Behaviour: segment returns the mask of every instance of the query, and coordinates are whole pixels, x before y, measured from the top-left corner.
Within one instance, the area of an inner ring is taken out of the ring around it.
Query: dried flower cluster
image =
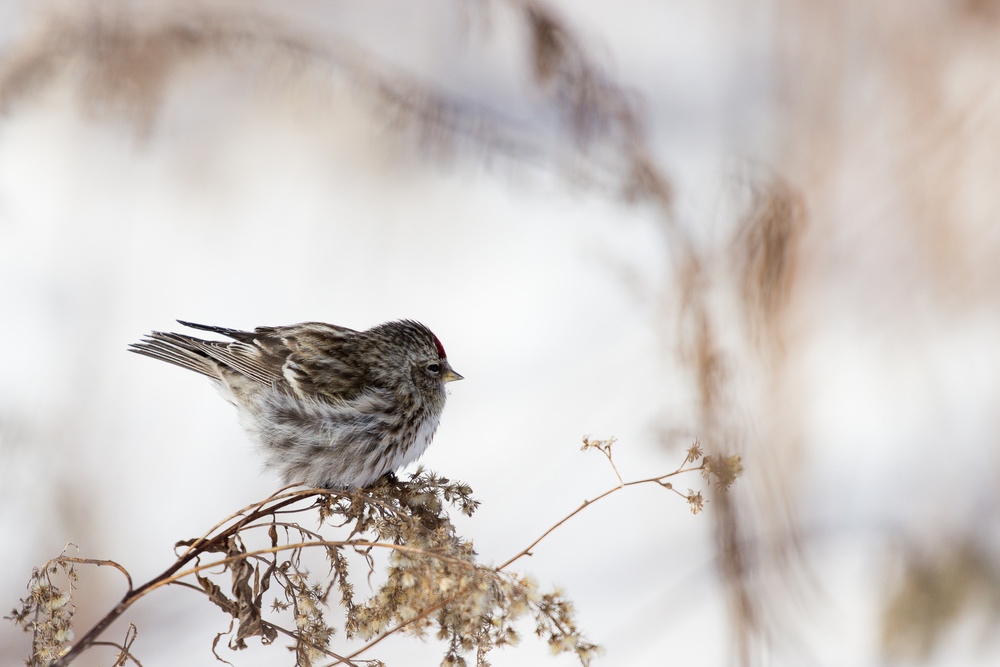
[[[706,480],[711,482],[713,478],[716,486],[723,490],[729,489],[736,479],[743,472],[742,459],[737,455],[727,456],[717,455],[708,455],[703,458],[703,475]]]
[[[73,641],[72,619],[76,609],[71,601],[72,593],[77,577],[74,565],[56,558],[41,568],[34,569],[28,585],[28,596],[20,601],[20,606],[12,611],[9,617],[14,623],[33,633],[32,653],[26,664],[30,667],[49,665],[64,653],[68,644]],[[68,579],[68,589],[62,589],[53,582],[53,577],[61,573]]]
[[[459,535],[448,514],[450,508],[470,517],[479,505],[468,486],[419,469],[405,482],[388,475],[368,489],[356,491],[283,490],[232,515],[205,536],[178,542],[178,560],[160,575],[135,588],[126,570],[114,562],[60,556],[32,574],[28,595],[9,617],[35,635],[29,666],[67,665],[96,642],[98,636],[138,598],[164,585],[182,585],[199,591],[233,620],[227,630],[218,634],[211,648],[219,660],[218,643],[225,637],[231,650],[247,649],[247,639],[258,637],[263,645],[273,644],[281,634],[289,638],[297,665],[379,663],[361,656],[389,635],[403,631],[421,639],[432,635],[446,644],[443,665],[467,665],[467,656],[474,655],[476,667],[486,667],[490,650],[519,643],[521,621],[530,621],[534,634],[548,643],[554,653],[572,653],[586,666],[600,650],[577,629],[571,602],[560,591],[542,592],[531,578],[508,569],[554,529],[597,500],[629,486],[653,482],[672,490],[668,477],[699,470],[723,489],[739,474],[739,458],[705,457],[700,465],[692,467],[702,456],[696,444],[676,471],[654,478],[623,483],[586,502],[501,566],[481,565],[471,543]],[[120,603],[73,646],[71,595],[77,563],[114,566],[126,575],[129,589]],[[584,439],[584,448],[601,450],[614,469],[610,448],[615,441]],[[135,635],[131,629],[118,655],[118,664],[135,661],[128,649]],[[352,652],[341,656],[331,646],[339,628]],[[365,576],[373,592],[359,600],[354,582]],[[61,570],[69,580],[69,592],[61,591],[50,578]],[[309,565],[323,562],[327,575],[311,575]],[[701,509],[701,492],[681,496]],[[303,525],[310,516],[319,521],[315,530]],[[387,553],[382,570],[378,567],[378,552]],[[329,532],[341,533],[341,539],[330,539]],[[323,561],[308,558],[322,553]]]

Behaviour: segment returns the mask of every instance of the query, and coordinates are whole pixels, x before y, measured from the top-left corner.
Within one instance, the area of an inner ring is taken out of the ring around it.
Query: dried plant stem
[[[390,543],[361,540],[318,540],[318,541],[294,543],[251,551],[243,552],[236,556],[229,557],[194,567],[180,572],[176,572],[164,579],[159,578],[154,584],[143,591],[147,593],[165,585],[176,583],[178,579],[207,570],[226,565],[249,558],[286,551],[290,551],[310,547],[328,547],[347,546],[367,549],[377,547],[434,558],[438,560],[462,566],[470,566],[469,562],[460,559],[449,557],[434,551]]]
[[[687,468],[681,467],[670,473],[661,476],[627,482],[623,482],[621,477],[609,454],[602,449],[611,464],[620,482],[618,486],[612,488],[591,499],[585,500],[578,508],[561,519],[553,525],[527,547],[501,565],[494,568],[494,572],[498,574],[523,556],[531,555],[531,550],[553,532],[588,506],[626,487],[651,483],[656,483],[676,491],[662,481],[666,479],[684,473],[704,470],[704,465]],[[413,618],[398,624],[345,658],[331,664],[327,667],[343,663],[347,660],[357,657],[391,635],[428,616],[459,597],[463,592],[457,592],[422,611]],[[398,545],[379,544],[376,546],[388,546],[396,549]],[[424,550],[414,550],[420,553]],[[557,623],[556,619],[552,620]]]
[[[342,656],[324,647],[317,646],[299,636],[294,632],[273,623],[268,623],[268,625],[277,631],[297,641],[301,641],[307,643],[312,648],[320,650],[336,660],[337,661],[329,664],[334,665],[345,664],[351,667],[357,667],[357,663],[351,659],[355,654],[351,656]]]
[[[131,575],[123,566],[116,562],[109,560],[84,558],[65,556],[61,556],[60,559],[66,562],[81,564],[86,564],[100,566],[110,566],[120,571],[125,577],[127,581],[129,590],[132,590],[133,586]]]
[[[318,489],[312,490],[287,492],[298,485],[290,485],[284,487],[265,499],[247,506],[229,516],[215,525],[199,538],[191,543],[181,557],[187,556],[191,551],[201,547],[209,538],[215,532],[237,517],[243,516],[250,511],[258,512],[272,502],[288,499],[300,499],[311,491],[323,491]],[[278,509],[293,503],[283,503],[279,507],[268,510],[263,515],[276,514]],[[263,516],[259,515],[240,522],[236,525],[241,526]]]
[[[122,645],[115,642],[101,641],[95,641],[92,645],[100,645],[116,647],[119,651],[119,655],[113,667],[119,667],[125,665],[127,660],[131,660],[138,667],[142,667],[142,663],[129,651],[133,642],[134,642],[138,635],[136,628],[133,624],[130,624],[125,640]]]
[[[575,510],[561,519],[547,530],[539,537],[524,549],[496,568],[498,572],[504,569],[516,561],[525,556],[531,555],[531,550],[550,534],[570,519],[592,504],[626,487],[650,483],[657,483],[664,486],[663,480],[683,473],[701,470],[705,467],[700,465],[692,468],[680,468],[673,472],[657,477],[627,482],[622,482],[617,486],[610,489],[593,498],[586,500]],[[619,473],[615,469],[616,476]]]
[[[390,629],[385,631],[362,647],[357,650],[345,658],[348,660],[357,657],[382,641],[391,635],[403,630],[414,623],[429,616],[449,603],[457,599],[463,592],[459,591],[443,599],[424,610],[409,620],[400,623]],[[344,663],[344,658],[332,664],[327,667]]]
[[[183,554],[172,566],[156,577],[134,589],[129,576],[129,589],[117,605],[63,655],[51,663],[50,667],[63,667],[69,664],[81,653],[92,645],[103,632],[135,602],[149,592],[163,585],[186,564],[209,547],[219,543],[231,533],[246,524],[269,514],[276,509],[289,505],[301,498],[291,497],[283,500],[274,508],[265,513],[258,503],[258,509],[246,516],[229,530],[209,540],[200,537],[196,545]]]
[[[317,495],[330,496],[339,493],[320,489],[310,489],[284,493],[288,486],[263,501],[247,506],[214,526],[211,530],[193,542],[171,567],[137,588],[133,588],[131,577],[122,566],[112,561],[63,557],[70,562],[112,566],[123,572],[128,580],[129,589],[119,603],[86,634],[72,646],[68,652],[52,663],[50,667],[62,667],[69,664],[83,651],[97,643],[97,638],[134,603],[143,596],[161,587],[171,584],[184,584],[196,590],[202,590],[178,580],[190,575],[251,557],[314,546],[348,546],[364,548],[378,547],[431,557],[458,565],[468,565],[467,562],[423,549],[401,545],[363,540],[330,541],[326,540],[290,544],[253,551],[183,570],[183,566],[240,531],[244,526],[263,517],[273,515],[291,504]],[[394,629],[386,632],[390,634],[414,621],[431,613],[458,596],[456,594],[429,608],[426,612]],[[208,538],[211,534],[235,518],[241,516],[240,520],[214,537]],[[354,654],[345,658],[338,658],[338,665],[348,661],[368,648],[364,647]],[[278,500],[278,504],[268,507],[268,503]],[[373,645],[385,637],[380,637],[369,645]],[[304,530],[297,525],[296,530]]]
[[[584,440],[584,449],[599,449],[611,465],[618,484],[583,503],[502,565],[491,567],[477,563],[470,545],[456,535],[441,502],[447,501],[470,516],[477,505],[468,486],[419,471],[405,484],[392,479],[362,491],[334,491],[318,489],[282,490],[229,516],[199,538],[179,542],[177,560],[159,575],[136,587],[124,567],[112,561],[63,556],[55,561],[113,567],[125,574],[129,588],[117,605],[59,657],[45,665],[65,667],[91,646],[101,644],[119,648],[118,665],[132,659],[129,647],[135,636],[132,625],[123,645],[97,640],[136,600],[157,589],[175,583],[207,596],[239,622],[234,647],[245,648],[245,639],[256,635],[269,644],[279,632],[295,639],[297,655],[309,664],[320,655],[333,659],[329,665],[355,665],[355,659],[390,636],[410,628],[420,634],[437,612],[478,614],[476,622],[489,624],[502,617],[483,616],[481,611],[455,612],[489,587],[494,591],[518,591],[497,609],[517,598],[532,609],[539,636],[547,636],[556,650],[576,652],[585,666],[597,648],[577,631],[568,603],[557,593],[532,598],[531,587],[506,568],[531,551],[551,533],[592,504],[626,487],[653,483],[674,491],[668,478],[695,471],[718,474],[719,464],[704,459],[696,443],[676,470],[661,476],[625,482],[611,458],[613,440]],[[453,591],[430,580],[432,594],[413,598],[412,617],[392,610],[384,620],[373,620],[367,607],[355,603],[340,552],[345,547],[363,556],[374,573],[371,549],[388,550],[401,556],[390,568],[394,576],[412,576],[411,563],[433,563],[438,577],[459,577],[464,583]],[[367,632],[369,641],[349,655],[338,655],[327,648],[331,628],[314,611],[316,602],[326,604],[326,595],[339,579],[349,620],[348,638]],[[273,575],[282,580],[288,603],[275,601],[276,609],[295,608],[297,628],[285,629],[262,617],[261,600]],[[309,547],[326,548],[334,574],[326,589],[305,583],[306,573],[297,567],[300,552]],[[277,518],[281,515],[318,511],[321,523],[342,527],[357,521],[346,540],[326,540],[320,532]],[[243,541],[244,530],[267,527],[271,545],[249,551]],[[439,619],[441,631],[453,639],[448,659],[456,659],[460,634],[453,621]],[[206,573],[232,572],[233,598],[227,597]],[[477,649],[479,658],[490,648],[506,643],[503,625],[491,625],[502,633]],[[40,607],[27,604],[16,618],[23,618]],[[700,509],[700,493],[683,496]],[[343,516],[343,524],[328,522],[331,515]],[[278,529],[286,531],[285,543],[279,543]],[[280,566],[277,553],[291,554]],[[367,540],[361,534],[371,531],[376,538]],[[194,576],[199,586],[183,580]],[[312,505],[291,506],[310,500]]]

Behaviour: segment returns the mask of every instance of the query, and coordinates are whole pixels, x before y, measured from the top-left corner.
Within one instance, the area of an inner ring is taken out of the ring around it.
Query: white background
[[[74,64],[12,103],[0,123],[0,534],[4,535],[0,600],[6,610],[22,595],[30,570],[74,542],[82,556],[117,560],[140,582],[168,566],[172,545],[276,489],[227,407],[204,379],[124,351],[150,329],[172,330],[175,318],[239,328],[317,320],[360,328],[403,317],[421,320],[438,334],[463,382],[452,384],[442,425],[422,464],[473,486],[483,508],[462,526],[485,562],[503,562],[581,502],[611,487],[616,479],[599,454],[578,452],[581,436],[617,437],[616,463],[627,480],[675,469],[689,440],[662,438],[665,429],[696,435],[692,381],[672,351],[670,260],[652,211],[627,206],[538,170],[486,163],[476,153],[435,160],[392,131],[346,85],[283,79],[258,60],[207,56],[172,77],[145,138],[111,110],[87,105]],[[733,222],[722,203],[741,164],[765,165],[804,191],[811,214],[789,320],[788,360],[765,409],[744,416],[749,441],[791,422],[793,450],[743,451],[748,487],[773,479],[803,532],[794,590],[759,659],[767,665],[881,665],[879,614],[895,568],[897,540],[937,546],[973,531],[996,554],[1000,349],[996,284],[995,183],[966,159],[961,228],[938,266],[927,261],[927,231],[894,197],[892,174],[934,153],[935,134],[913,149],[891,110],[857,121],[870,96],[889,96],[870,45],[883,43],[861,24],[855,57],[876,62],[846,72],[872,80],[846,86],[842,109],[790,110],[780,104],[797,73],[777,69],[787,24],[779,3],[560,3],[565,16],[617,78],[641,95],[656,156],[676,185],[678,218],[694,237],[723,246]],[[710,512],[693,517],[681,499],[653,486],[619,492],[568,523],[518,565],[547,588],[557,584],[575,601],[581,628],[606,651],[599,665],[728,664],[733,658],[727,599],[716,572]],[[457,94],[527,123],[532,119],[514,25],[501,13],[492,26],[468,28],[457,3],[384,3],[361,9],[347,3],[299,3],[282,14],[289,25],[332,42],[345,37]],[[141,633],[133,649],[145,665],[214,664],[208,646],[226,619],[197,595],[169,591],[143,599],[129,616]],[[973,102],[971,137],[995,147],[996,92],[980,85],[989,69],[974,50],[955,62],[944,96]],[[998,651],[981,616],[969,611],[930,658],[934,664],[993,664]],[[11,54],[46,15],[32,3],[9,2],[0,11],[0,49]],[[124,592],[114,572],[87,572],[78,635]],[[813,113],[838,116],[839,145],[825,153],[791,144]],[[374,653],[389,664],[437,664],[444,647],[402,637]],[[494,665],[573,665],[527,635],[521,646],[493,654]],[[226,658],[239,665],[274,664],[291,657],[281,647],[254,648]],[[27,655],[28,637],[0,625],[0,656],[12,664]],[[755,368],[734,343],[736,378]],[[741,337],[725,328],[738,318],[722,316],[722,338]],[[78,664],[111,663],[95,651]],[[774,461],[786,474],[762,474]]]

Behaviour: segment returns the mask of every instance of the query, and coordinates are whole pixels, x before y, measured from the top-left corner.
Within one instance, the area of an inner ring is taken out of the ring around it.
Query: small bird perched
[[[129,347],[130,351],[177,365],[210,377],[223,396],[237,408],[242,426],[267,455],[268,464],[278,469],[287,483],[302,483],[316,488],[361,488],[419,458],[433,439],[446,400],[445,383],[464,378],[451,369],[441,342],[425,325],[409,320],[389,322],[361,332],[340,326],[312,322],[279,327],[259,327],[250,332],[178,321],[183,326],[224,335],[233,341],[205,341],[184,334],[155,332]]]

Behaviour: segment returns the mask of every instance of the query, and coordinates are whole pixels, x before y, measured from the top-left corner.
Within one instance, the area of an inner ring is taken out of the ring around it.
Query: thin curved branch
[[[593,498],[586,500],[576,509],[561,519],[525,548],[496,568],[499,572],[524,556],[531,555],[531,550],[550,534],[573,517],[592,504],[626,487],[650,483],[657,483],[662,485],[662,480],[684,473],[702,469],[702,465],[694,468],[682,468],[662,476],[625,482],[604,492]]]

